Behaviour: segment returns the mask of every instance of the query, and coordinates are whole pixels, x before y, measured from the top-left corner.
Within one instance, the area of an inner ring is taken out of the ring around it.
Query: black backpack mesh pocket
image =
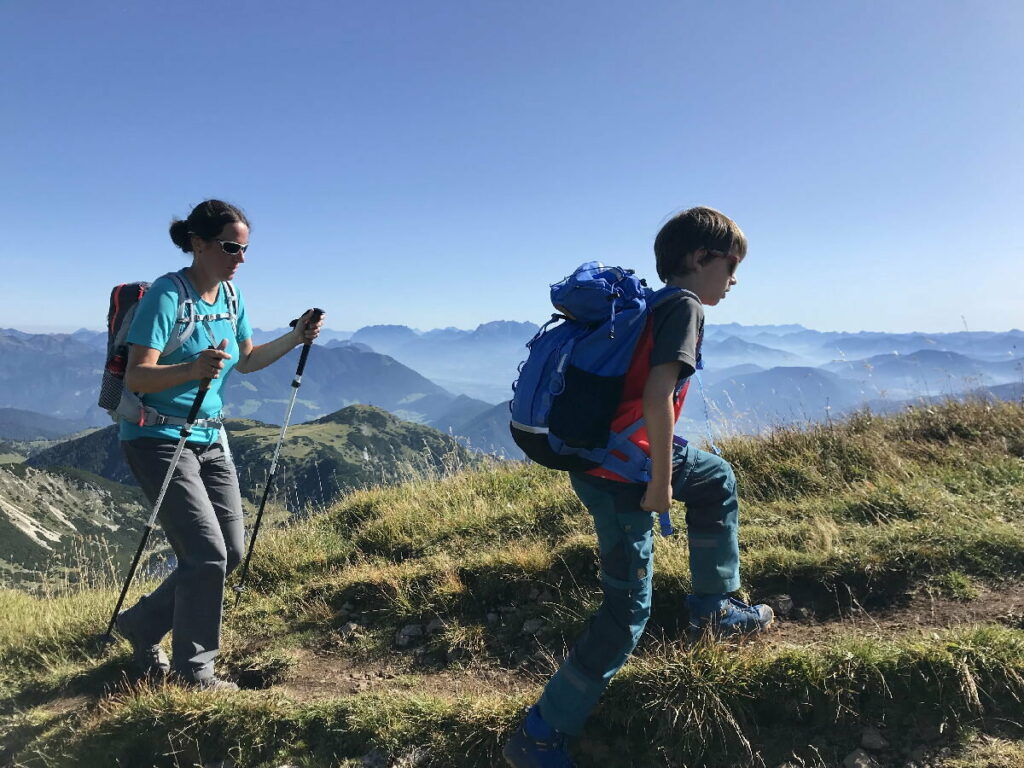
[[[565,372],[563,392],[554,399],[549,416],[549,430],[568,446],[590,450],[606,447],[610,436],[610,426],[622,396],[624,381],[624,376],[601,376],[587,372],[570,365]]]

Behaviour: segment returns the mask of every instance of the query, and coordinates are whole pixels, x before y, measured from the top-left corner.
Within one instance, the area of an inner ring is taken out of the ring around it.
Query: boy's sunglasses
[[[217,241],[224,252],[230,255],[244,254],[250,244],[241,244],[237,242],[217,239]]]
[[[741,257],[731,252],[727,252],[709,249],[707,254],[718,257],[725,257],[730,261],[729,271],[730,276],[734,274],[741,260]]]

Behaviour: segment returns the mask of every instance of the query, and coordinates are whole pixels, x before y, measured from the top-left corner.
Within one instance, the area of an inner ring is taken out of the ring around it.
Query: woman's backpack
[[[103,372],[98,405],[107,411],[115,422],[122,419],[144,426],[159,424],[183,424],[185,420],[161,415],[154,408],[144,405],[138,395],[125,389],[123,381],[127,363],[128,351],[127,336],[139,303],[151,285],[148,281],[117,285],[111,290],[107,319],[108,340],[106,361]],[[179,299],[174,335],[161,353],[161,359],[181,347],[191,336],[198,325],[221,319],[229,319],[235,329],[238,315],[237,293],[231,281],[223,282],[228,304],[228,314],[199,315],[196,311],[197,296],[180,272],[171,272],[164,275],[175,283]]]

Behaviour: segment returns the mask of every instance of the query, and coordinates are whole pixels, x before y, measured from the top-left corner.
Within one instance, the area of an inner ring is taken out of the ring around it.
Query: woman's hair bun
[[[170,236],[173,243],[183,251],[187,253],[192,251],[191,237],[188,222],[184,220],[174,220],[170,227]]]

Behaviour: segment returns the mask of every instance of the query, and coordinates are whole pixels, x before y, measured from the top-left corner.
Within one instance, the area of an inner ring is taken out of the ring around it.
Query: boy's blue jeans
[[[577,735],[614,674],[622,667],[636,645],[650,616],[653,567],[653,514],[640,509],[640,501],[646,488],[645,484],[621,483],[576,473],[570,475],[574,490],[593,516],[599,547],[603,601],[557,672],[548,683],[538,704],[545,723],[564,734]],[[685,504],[690,567],[694,594],[730,593],[739,589],[738,506],[735,477],[729,463],[717,456],[690,446],[676,447],[673,459],[673,498]]]

